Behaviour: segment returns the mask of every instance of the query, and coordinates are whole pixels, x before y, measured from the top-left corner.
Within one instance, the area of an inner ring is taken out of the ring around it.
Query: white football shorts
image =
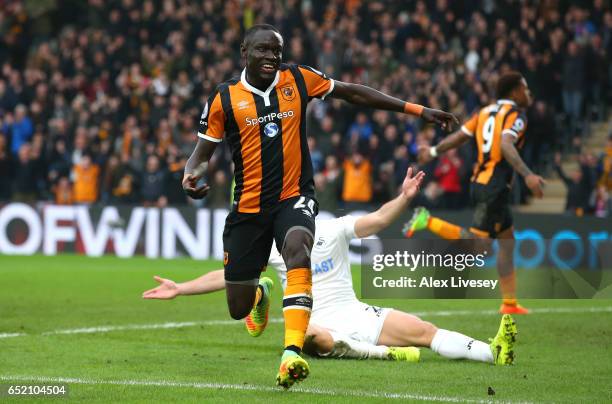
[[[357,302],[351,304],[316,312],[311,316],[310,323],[337,333],[342,334],[355,340],[369,343],[376,346],[386,317],[392,309],[390,308],[382,308],[375,306],[371,306],[362,302]]]

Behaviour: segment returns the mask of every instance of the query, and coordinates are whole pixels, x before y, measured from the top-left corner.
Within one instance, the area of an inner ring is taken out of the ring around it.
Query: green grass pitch
[[[535,300],[523,302],[535,310],[533,314],[516,318],[519,329],[515,366],[504,368],[464,361],[448,361],[423,348],[421,364],[387,362],[310,359],[311,377],[288,392],[275,388],[274,382],[282,346],[282,322],[273,322],[262,336],[256,339],[248,336],[241,322],[232,322],[227,312],[224,293],[178,298],[172,301],[145,301],[140,298],[142,291],[155,286],[152,277],[155,273],[181,282],[218,267],[219,263],[183,259],[169,261],[144,259],[92,258],[77,256],[43,257],[0,257],[0,384],[49,383],[66,382],[69,386],[69,401],[95,402],[258,402],[398,402],[436,401],[453,402],[610,402],[612,398],[612,368],[610,350],[612,343],[612,300]],[[460,331],[481,340],[494,335],[500,318],[494,314],[498,300],[378,300],[371,303],[423,314],[424,318],[443,328]],[[280,319],[281,291],[276,287],[271,318]],[[166,329],[151,325],[173,323]],[[496,394],[488,395],[489,386]]]

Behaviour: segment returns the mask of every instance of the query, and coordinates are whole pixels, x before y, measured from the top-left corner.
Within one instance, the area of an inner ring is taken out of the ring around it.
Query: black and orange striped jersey
[[[323,98],[333,91],[334,81],[311,67],[282,64],[274,80],[266,90],[262,91],[247,83],[245,70],[241,75],[218,86],[208,100],[200,119],[199,138],[220,143],[224,135],[230,147],[234,164],[235,187],[234,194],[234,207],[241,213],[256,213],[274,206],[280,201],[302,194],[314,199],[313,170],[306,135],[306,105],[314,97]]]
[[[475,114],[460,128],[465,134],[474,137],[478,153],[478,159],[472,178],[472,183],[481,184],[494,191],[501,190],[510,185],[513,177],[513,167],[503,158],[501,146],[502,134],[508,134],[516,137],[516,146],[519,150],[524,145],[527,122],[525,115],[512,100],[499,100],[494,104],[488,105]]]

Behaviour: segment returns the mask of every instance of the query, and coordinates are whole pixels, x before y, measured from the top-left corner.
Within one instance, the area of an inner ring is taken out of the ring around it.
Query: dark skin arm
[[[199,187],[196,187],[198,181],[207,171],[208,162],[212,156],[217,146],[217,143],[198,138],[198,141],[193,151],[186,164],[182,184],[184,192],[193,199],[201,199],[205,197],[210,188],[208,184],[204,184]]]
[[[502,151],[502,154],[506,160],[521,176],[526,177],[533,174],[526,164],[525,164],[514,145],[514,140],[512,136],[505,133],[502,137],[502,143],[501,147]]]
[[[532,192],[535,197],[542,198],[543,194],[542,188],[545,184],[543,178],[533,173],[523,161],[514,145],[516,139],[511,135],[507,134],[503,134],[501,148],[503,157],[520,175],[524,177],[527,186]]]
[[[397,98],[390,96],[369,87],[362,85],[338,81],[334,81],[334,89],[330,96],[341,99],[353,104],[378,109],[397,112],[403,112],[406,102]],[[420,117],[426,121],[437,124],[444,130],[450,130],[453,124],[458,125],[459,123],[458,119],[452,114],[442,111],[428,108],[424,108]]]
[[[441,141],[436,147],[436,151],[440,154],[452,149],[456,148],[464,144],[472,139],[472,137],[459,130],[448,136]],[[426,164],[434,158],[430,153],[430,146],[420,145],[418,148],[418,160],[419,164]]]

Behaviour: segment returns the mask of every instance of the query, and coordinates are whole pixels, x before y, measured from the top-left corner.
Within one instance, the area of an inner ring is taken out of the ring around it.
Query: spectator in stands
[[[187,158],[183,156],[178,156],[178,148],[172,148],[169,150],[176,150],[176,153],[169,153],[167,159],[167,178],[164,193],[168,201],[168,204],[175,205],[179,204],[182,205],[186,203],[187,199],[182,187],[183,173]],[[225,201],[227,203],[229,199]]]
[[[12,111],[18,103],[18,100],[11,86],[7,86],[6,80],[0,79],[0,114],[4,112]]]
[[[4,121],[4,126],[1,131],[10,135],[11,152],[16,156],[24,143],[29,142],[34,132],[34,127],[32,121],[27,115],[27,109],[25,105],[19,104],[15,109],[15,113],[14,118],[11,112],[7,114]]]
[[[348,210],[349,208],[362,206],[360,205],[371,201],[373,192],[372,189],[372,165],[357,148],[355,149],[347,159],[343,162],[343,173],[342,198]]]
[[[75,203],[82,204],[91,204],[96,202],[98,198],[98,188],[100,168],[92,162],[92,157],[88,154],[83,154],[78,163],[74,164],[72,171],[73,189],[73,198]]]
[[[523,152],[523,157],[526,164],[536,172],[543,172],[545,168],[546,159],[554,143],[556,134],[550,129],[555,127],[554,117],[551,112],[547,104],[541,100],[537,100],[532,108],[528,111],[528,123],[529,121],[528,133]]]
[[[612,133],[608,137],[606,147],[600,158],[599,165],[599,175],[598,184],[603,185],[608,191],[612,191]]]
[[[121,158],[122,161],[120,166],[117,170],[113,172],[111,179],[112,189],[112,195],[109,200],[114,203],[125,204],[140,202],[138,174],[127,161]]]
[[[100,200],[104,203],[112,203],[113,190],[116,185],[117,178],[119,174],[121,167],[120,158],[115,154],[111,154],[108,158],[105,165],[100,177]]]
[[[461,194],[462,190],[461,185],[461,168],[463,164],[455,148],[448,152],[442,155],[439,159],[436,167],[434,173],[435,178],[443,192],[440,198],[441,202],[438,206],[445,209],[456,209],[460,206],[461,200]]]
[[[325,174],[321,173],[314,174],[314,181],[315,189],[320,210],[330,211],[334,212],[337,208],[337,195],[332,185],[328,183]]]
[[[334,156],[341,161],[345,159],[346,155],[346,147],[341,134],[337,132],[334,132],[331,137],[331,151],[328,155]]]
[[[65,141],[62,137],[56,140],[47,162],[48,170],[47,178],[51,183],[55,183],[61,176],[69,177],[72,166],[70,155],[67,150]]]
[[[206,199],[206,206],[213,209],[217,208],[228,209],[230,206],[230,196],[232,187],[227,175],[224,171],[218,170],[215,174],[211,185],[211,189]]]
[[[5,201],[10,199],[11,195],[12,169],[12,159],[7,147],[6,137],[0,132],[0,201]]]
[[[563,67],[563,99],[564,111],[568,117],[572,135],[576,135],[580,126],[580,120],[582,113],[585,85],[585,61],[584,56],[580,54],[580,48],[576,42],[570,41],[567,46],[567,55]]]
[[[372,134],[373,130],[372,126],[366,114],[362,112],[359,112],[356,117],[355,121],[349,127],[347,133],[349,140],[350,138],[351,145],[355,146],[361,141],[367,141]]]
[[[71,155],[71,164],[78,164],[83,156],[88,152],[87,147],[87,129],[83,126],[79,126],[76,130],[74,138],[74,142]]]
[[[603,91],[607,88],[608,75],[607,66],[609,62],[606,52],[602,45],[602,39],[600,35],[592,35],[590,45],[587,49],[586,59],[587,69],[587,73],[586,82],[588,85],[589,94],[592,105],[592,116],[596,119],[601,121],[604,117]]]
[[[67,177],[60,177],[56,183],[53,188],[54,198],[54,202],[59,205],[69,205],[74,203],[74,198],[72,185]]]
[[[166,171],[161,167],[159,157],[153,154],[147,157],[145,171],[143,174],[141,182],[141,195],[142,201],[145,206],[164,206],[167,204],[167,200],[164,194],[166,183]]]
[[[331,138],[334,131],[334,126],[332,117],[326,114],[321,120],[318,126],[318,129],[312,131],[322,153],[325,155],[332,153],[331,146]]]
[[[37,169],[36,162],[32,160],[32,148],[30,143],[23,143],[19,150],[16,162],[10,172],[13,172],[12,183],[12,199],[15,201],[19,201],[31,203],[35,202],[38,196],[37,187]]]
[[[571,177],[566,175],[561,165],[561,156],[558,152],[555,156],[555,168],[559,176],[565,184],[567,189],[567,194],[565,208],[565,212],[578,216],[582,216],[588,211],[590,202],[591,194],[593,190],[593,185],[591,169],[588,162],[588,157],[583,155],[579,157],[580,166],[571,175]]]
[[[410,157],[408,153],[408,149],[405,145],[400,145],[395,149],[394,156],[394,174],[395,184],[399,184],[406,172],[411,163]]]
[[[308,143],[308,147],[311,157],[313,169],[314,173],[318,173],[323,169],[324,163],[324,158],[322,153],[317,147],[317,143],[315,137],[308,137],[307,141]]]
[[[341,196],[341,175],[340,166],[335,155],[327,155],[325,162],[325,168],[323,172],[325,183],[324,181],[325,190],[328,194],[328,198],[330,201],[333,197],[335,202],[327,204],[327,209],[332,211],[336,209]]]
[[[609,216],[612,211],[612,198],[610,198],[608,190],[605,185],[599,185],[594,193],[593,210],[596,217],[604,218]]]
[[[373,183],[373,195],[372,202],[383,203],[392,199],[396,194],[397,188],[395,183],[393,165],[393,161],[390,161],[380,164],[375,181]]]
[[[317,61],[318,68],[320,68],[322,72],[331,77],[336,77],[339,71],[340,61],[338,55],[338,50],[334,46],[334,42],[330,39],[325,39],[323,42],[321,51],[318,56]]]

